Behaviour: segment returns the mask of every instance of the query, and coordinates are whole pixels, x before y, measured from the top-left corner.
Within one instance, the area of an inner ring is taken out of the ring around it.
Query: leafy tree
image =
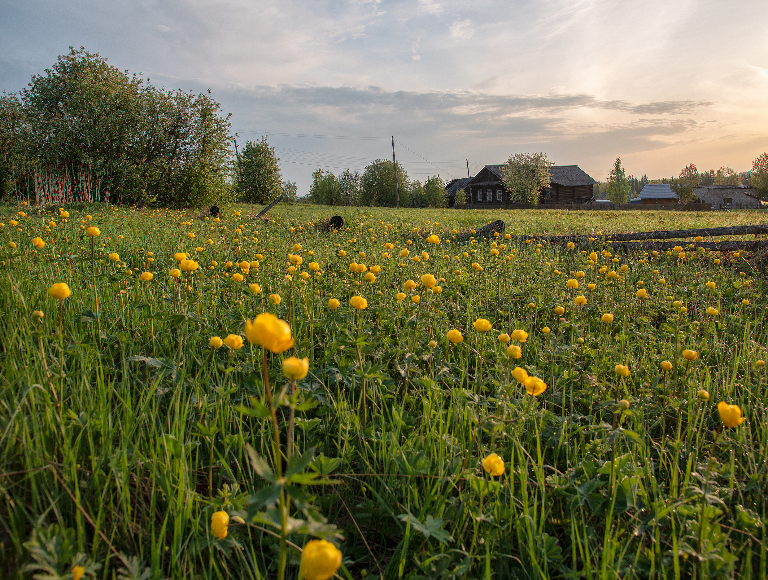
[[[763,198],[768,197],[768,153],[764,152],[753,161],[752,168],[750,175],[750,183],[757,194]]]
[[[18,137],[26,163],[62,173],[75,172],[85,165],[98,175],[101,189],[129,201],[152,201],[166,205],[201,206],[218,200],[229,191],[226,184],[229,161],[229,116],[221,116],[220,107],[208,94],[195,95],[181,91],[169,92],[157,88],[108,64],[106,60],[81,48],[59,57],[53,68],[33,77],[28,87],[20,92],[23,129]]]
[[[356,171],[353,173],[348,169],[346,169],[338,178],[339,185],[341,190],[342,204],[349,206],[354,206],[359,205],[361,192],[361,175]]]
[[[366,167],[361,178],[361,205],[368,206],[376,206],[395,207],[397,202],[395,187],[395,170],[397,174],[397,182],[400,198],[400,206],[408,207],[408,192],[410,183],[407,174],[401,164],[397,163],[396,171],[392,161],[378,159]]]
[[[310,189],[309,195],[312,203],[335,206],[340,204],[342,200],[342,191],[338,180],[332,172],[321,169],[317,169],[313,174],[313,183]]]
[[[424,187],[420,181],[416,180],[411,182],[407,197],[408,201],[407,206],[401,202],[404,207],[423,208],[427,207],[427,202]]]
[[[24,133],[26,129],[22,105],[17,96],[4,93],[0,96],[0,196],[5,199],[17,186],[14,179],[15,174],[20,170],[24,160],[23,150],[21,146]]]
[[[455,195],[454,202],[454,207],[464,207],[467,202],[467,196],[466,191],[462,188],[457,191]]]
[[[622,166],[620,157],[617,157],[613,167],[609,175],[607,196],[610,201],[615,204],[624,204],[628,202],[631,191],[631,187],[625,176],[625,171]]]
[[[447,206],[447,199],[445,187],[445,184],[439,176],[434,176],[428,178],[424,185],[424,192],[426,204],[428,207],[443,208]]]
[[[723,166],[717,170],[714,180],[714,183],[718,185],[725,185],[738,186],[740,183],[740,178],[738,174],[730,167]]]
[[[283,190],[286,200],[291,202],[295,202],[297,197],[297,183],[286,180],[283,184]]]
[[[531,154],[521,153],[510,157],[503,167],[503,181],[511,196],[512,200],[518,203],[538,204],[540,197],[541,190],[550,185],[550,170],[553,164],[549,161],[544,153],[535,153]]]
[[[672,190],[678,195],[679,203],[687,203],[696,199],[692,189],[701,183],[701,177],[695,165],[691,164],[683,169],[677,179],[674,179],[671,185]]]
[[[262,137],[261,141],[255,143],[247,140],[244,149],[237,157],[235,164],[235,177],[236,189],[241,199],[247,203],[264,204],[270,202],[283,193],[283,184],[278,163],[279,159],[275,155],[274,148],[269,146],[266,137]]]

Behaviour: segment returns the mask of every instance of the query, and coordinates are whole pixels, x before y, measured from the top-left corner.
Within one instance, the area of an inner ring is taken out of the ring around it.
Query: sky
[[[119,69],[141,74],[155,86],[199,92],[208,90],[230,116],[239,146],[265,136],[279,158],[283,178],[297,183],[300,196],[308,192],[315,169],[361,171],[375,159],[392,159],[392,137],[397,158],[412,180],[437,175],[447,180],[476,173],[486,164],[504,163],[514,153],[543,152],[557,165],[578,165],[597,180],[605,180],[618,156],[629,176],[674,177],[690,162],[705,170],[728,166],[738,171],[750,170],[753,159],[768,149],[768,3],[764,0],[472,0],[67,0],[0,0],[0,91],[17,92],[74,46],[98,53]]]

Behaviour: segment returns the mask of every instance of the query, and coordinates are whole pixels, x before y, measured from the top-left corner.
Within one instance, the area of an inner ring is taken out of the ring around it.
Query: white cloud
[[[458,40],[469,40],[474,34],[474,29],[472,23],[468,20],[456,20],[450,26],[450,33],[453,39]]]
[[[155,29],[162,33],[167,33],[172,31],[173,30],[171,27],[164,25],[159,24],[154,26]]]

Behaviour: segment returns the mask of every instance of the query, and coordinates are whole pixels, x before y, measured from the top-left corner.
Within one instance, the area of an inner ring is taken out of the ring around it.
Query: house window
[[[499,188],[496,192],[496,201],[498,202],[502,202],[502,190],[500,189]]]
[[[480,202],[482,201],[482,191],[481,189],[477,191],[477,201]]]
[[[725,207],[731,207],[733,202],[733,199],[731,198],[724,198],[723,201]]]
[[[492,200],[492,191],[491,189],[487,189],[486,192],[486,200],[487,202],[491,202]]]

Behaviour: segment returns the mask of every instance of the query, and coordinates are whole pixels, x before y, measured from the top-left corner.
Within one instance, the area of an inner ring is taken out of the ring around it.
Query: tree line
[[[54,65],[42,74],[33,76],[28,86],[17,93],[0,95],[0,193],[5,200],[12,196],[47,202],[41,196],[50,196],[49,202],[94,200],[179,207],[197,207],[234,201],[266,203],[282,193],[295,198],[296,184],[282,181],[277,156],[264,137],[260,142],[247,142],[241,154],[233,155],[230,119],[208,92],[197,94],[180,90],[171,91],[153,86],[149,81],[108,64],[106,59],[81,47],[59,57]]]

